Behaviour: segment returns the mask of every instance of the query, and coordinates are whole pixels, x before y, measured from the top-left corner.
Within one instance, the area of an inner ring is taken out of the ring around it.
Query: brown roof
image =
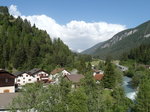
[[[58,69],[54,69],[51,73],[53,75],[60,72],[64,70],[64,68],[56,68]]]
[[[10,75],[15,78],[16,76],[15,75],[10,73],[11,72],[5,71],[7,70],[0,69],[0,74],[6,73]]]
[[[1,93],[0,96],[0,110],[3,109],[8,109],[9,104],[12,103],[13,97],[14,99],[17,95],[18,97],[18,93]]]
[[[68,80],[74,82],[72,83],[77,83],[78,82],[83,78],[85,77],[81,74],[72,74],[70,75],[66,75],[66,76]]]
[[[102,74],[96,74],[94,77],[95,80],[101,80],[102,79],[104,75]]]

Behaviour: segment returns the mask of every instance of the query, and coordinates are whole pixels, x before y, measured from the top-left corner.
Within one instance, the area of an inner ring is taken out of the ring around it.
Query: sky
[[[105,41],[109,39],[114,35],[119,32],[126,29],[135,27],[140,24],[149,20],[150,20],[150,13],[149,15],[150,7],[150,0],[0,0],[0,6],[8,6],[10,14],[16,17],[20,16],[21,18],[29,20],[32,26],[34,24],[40,29],[46,30],[49,35],[53,38],[60,37],[64,42],[64,43],[68,45],[70,49],[80,52],[100,42]]]

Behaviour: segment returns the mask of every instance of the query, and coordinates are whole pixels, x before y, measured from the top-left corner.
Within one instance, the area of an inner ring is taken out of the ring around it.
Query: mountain
[[[88,49],[80,53],[83,54],[93,54],[96,49],[100,47],[98,46],[100,46],[105,42],[101,42]]]
[[[73,63],[73,53],[69,50],[68,46],[63,43],[59,38],[57,39],[53,39],[48,35],[46,31],[40,30],[34,25],[33,27],[27,20],[23,20],[23,19],[19,17],[17,18],[12,17],[14,16],[9,15],[8,8],[6,7],[0,6],[0,68],[11,70],[17,69],[18,70],[26,70],[34,68],[34,67],[39,68],[46,69],[44,70],[50,71],[57,66],[65,67],[68,66]]]
[[[95,45],[99,47],[93,47],[87,50],[83,51],[83,53],[87,54],[91,54],[91,55],[100,57],[101,58],[106,58],[106,56],[110,56],[115,59],[118,59],[122,53],[127,52],[132,49],[141,45],[142,44],[146,44],[150,43],[150,21],[148,21],[134,28],[125,30],[120,32],[115,35],[110,39],[102,43]],[[91,51],[93,52],[90,52]]]

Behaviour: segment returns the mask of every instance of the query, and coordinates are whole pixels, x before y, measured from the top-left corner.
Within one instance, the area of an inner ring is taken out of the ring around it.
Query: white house
[[[31,70],[26,72],[19,72],[15,73],[16,76],[15,83],[19,85],[17,86],[21,86],[24,85],[28,83],[34,83],[35,82],[48,80],[48,73],[43,70],[35,68]]]
[[[54,81],[53,83],[54,83],[58,84],[61,77],[64,77],[66,75],[70,75],[70,73],[63,68],[58,68],[56,69],[55,69],[51,72],[50,77],[50,79]]]

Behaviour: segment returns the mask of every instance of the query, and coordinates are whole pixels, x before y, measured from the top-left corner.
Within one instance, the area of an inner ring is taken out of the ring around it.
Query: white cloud
[[[9,8],[9,13],[14,16],[16,17],[21,16],[21,13],[17,10],[17,6],[15,5],[11,5]]]
[[[52,18],[45,15],[40,15],[26,16],[20,15],[22,14],[18,11],[16,6],[15,5],[11,5],[9,9],[10,14],[11,14],[15,16],[19,15],[24,19],[26,19],[30,21],[32,26],[34,24],[40,29],[46,30],[48,33],[52,38],[56,37],[60,37],[70,48],[77,51],[81,51],[86,49],[99,42],[101,42],[109,39],[115,34],[127,28],[123,25],[115,24],[110,24],[106,22],[89,22],[72,20],[72,21],[64,25],[61,25],[59,24],[53,19]]]

